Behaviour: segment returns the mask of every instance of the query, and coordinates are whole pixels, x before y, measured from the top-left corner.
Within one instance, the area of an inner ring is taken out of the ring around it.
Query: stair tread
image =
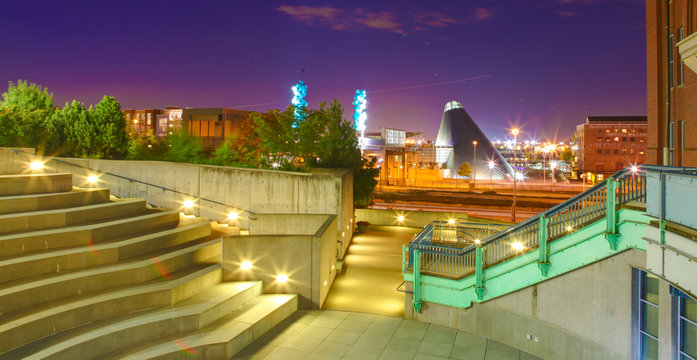
[[[43,339],[40,343],[31,343],[32,347],[14,349],[12,354],[6,353],[15,357],[22,357],[30,355],[40,358],[45,357],[96,338],[140,326],[151,324],[166,319],[200,314],[222,303],[239,295],[255,286],[261,286],[261,281],[248,281],[244,282],[226,282],[218,284],[172,306],[148,310],[116,318],[109,319],[70,329]]]

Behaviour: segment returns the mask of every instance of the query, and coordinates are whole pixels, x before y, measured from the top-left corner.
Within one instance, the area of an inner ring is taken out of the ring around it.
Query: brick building
[[[589,116],[584,124],[578,125],[574,134],[577,144],[576,157],[577,171],[600,174],[611,174],[630,165],[646,163],[647,137],[647,117],[641,116]]]
[[[164,112],[159,109],[148,109],[142,110],[126,109],[122,111],[125,115],[127,123],[133,132],[142,135],[150,135],[155,134],[157,116],[162,114]]]
[[[697,0],[674,0],[654,1],[646,0],[647,20],[647,99],[648,133],[647,163],[654,164],[685,166],[697,166]]]
[[[231,134],[236,122],[248,116],[251,112],[249,111],[226,108],[185,108],[182,113],[182,127],[187,129],[189,135],[200,137],[205,150],[209,151],[219,147],[223,143],[225,138]]]

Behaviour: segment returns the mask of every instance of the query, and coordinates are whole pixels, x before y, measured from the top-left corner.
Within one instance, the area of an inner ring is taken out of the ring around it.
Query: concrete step
[[[0,175],[0,196],[7,196],[33,194],[48,193],[69,192],[72,188],[72,174],[59,173],[57,174],[32,174],[10,175]]]
[[[0,197],[0,215],[3,214],[17,213],[83,206],[109,202],[109,198],[110,193],[109,189],[82,189],[76,188],[71,191],[59,193],[36,194]]]
[[[180,213],[174,209],[165,211],[152,211],[97,223],[78,225],[55,229],[39,230],[29,232],[0,235],[0,259],[5,257],[42,250],[91,245],[110,239],[176,226],[180,221]]]
[[[82,295],[87,296],[91,293],[105,289],[147,282],[161,276],[168,278],[170,274],[191,265],[205,261],[212,258],[220,259],[222,252],[222,238],[205,238],[184,244],[177,249],[171,249],[139,259],[103,266],[74,271],[52,276],[42,276],[38,279],[34,279],[7,287],[0,288],[0,314],[6,314],[36,306],[40,304],[76,295]]]
[[[35,211],[16,214],[6,214],[0,215],[0,233],[6,233],[21,232],[57,228],[102,220],[122,217],[135,214],[141,214],[146,212],[146,202],[142,199],[126,199],[102,204],[89,205],[65,209],[58,209]]]
[[[233,311],[199,331],[187,336],[171,336],[144,344],[130,350],[113,353],[100,358],[105,359],[188,359],[229,359],[297,310],[297,295],[278,294],[274,295],[269,294],[256,297],[246,303],[238,309]]]
[[[23,312],[0,318],[0,354],[58,332],[96,321],[150,308],[173,305],[220,282],[222,275],[220,263],[201,263],[170,274],[170,278],[150,282],[142,285],[110,290],[84,297],[76,296]]]
[[[55,249],[50,249],[34,252],[20,256],[8,257],[0,260],[0,278],[3,283],[2,287],[15,286],[17,281],[26,281],[34,277],[44,277],[51,274],[98,266],[103,266],[149,253],[187,243],[195,239],[204,238],[211,235],[211,231],[208,221],[202,217],[183,221],[181,225],[175,228],[165,228],[158,231],[144,233],[139,236],[127,236],[100,242],[89,243],[89,238],[83,240],[83,243],[71,248]],[[120,222],[117,226],[123,228],[129,228],[132,224]],[[180,218],[178,213],[170,214],[162,213],[163,216]],[[104,229],[108,229],[117,225],[107,225]],[[146,220],[153,219],[151,215]],[[85,232],[79,231],[80,235]]]
[[[232,282],[219,284],[171,307],[149,312],[123,320],[105,323],[96,323],[91,326],[62,334],[61,339],[55,339],[50,345],[41,347],[37,352],[38,344],[31,343],[33,349],[22,349],[6,355],[16,358],[23,358],[27,357],[48,360],[93,359],[102,357],[108,353],[130,348],[138,344],[169,336],[188,333],[201,329],[261,294],[262,284],[257,282]]]

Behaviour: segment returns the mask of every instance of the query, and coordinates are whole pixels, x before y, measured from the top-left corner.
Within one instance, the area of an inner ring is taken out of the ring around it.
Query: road
[[[483,208],[467,206],[432,205],[416,204],[390,203],[376,202],[369,208],[378,209],[388,209],[411,210],[436,211],[446,211],[465,212],[472,216],[479,217],[492,217],[510,220],[511,214],[511,209],[487,208]],[[534,211],[518,208],[516,211],[516,221],[522,221],[538,214],[540,211]]]

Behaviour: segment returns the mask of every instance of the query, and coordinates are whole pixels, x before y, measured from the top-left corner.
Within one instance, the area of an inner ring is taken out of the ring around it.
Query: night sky
[[[426,138],[434,140],[446,101],[458,100],[490,138],[504,136],[512,125],[522,126],[522,138],[565,140],[588,115],[646,115],[645,4],[640,0],[514,0],[508,1],[327,1],[323,2],[301,1],[157,1],[8,1],[0,14],[0,90],[5,91],[7,82],[23,78],[50,88],[57,106],[75,98],[92,105],[105,94],[114,96],[126,108],[161,108],[165,106],[230,107],[260,111],[286,107],[291,98],[290,87],[299,80],[307,82],[310,107],[339,98],[349,119],[352,114],[351,98],[357,87],[368,91],[368,131],[389,127],[425,132]]]

